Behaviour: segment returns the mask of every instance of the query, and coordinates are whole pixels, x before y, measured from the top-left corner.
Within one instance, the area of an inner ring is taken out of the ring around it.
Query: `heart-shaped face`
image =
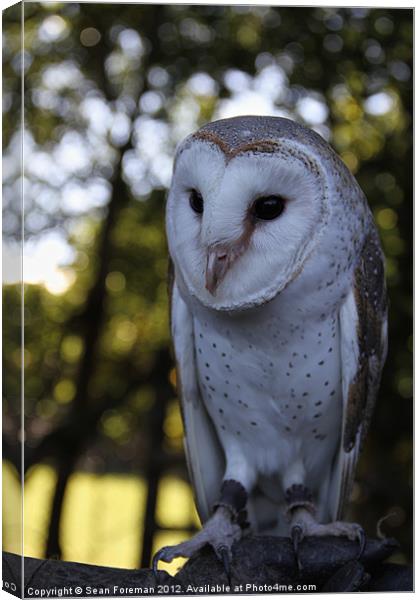
[[[218,310],[233,310],[262,304],[280,292],[300,273],[307,258],[316,246],[328,223],[330,213],[324,173],[319,164],[319,158],[310,146],[305,147],[301,140],[266,134],[267,121],[291,123],[280,118],[247,117],[215,122],[205,127],[185,140],[178,150],[167,208],[167,232],[170,251],[178,276],[189,293],[203,304]],[[300,126],[295,126],[313,136],[317,135]],[[320,138],[324,153],[328,145]]]

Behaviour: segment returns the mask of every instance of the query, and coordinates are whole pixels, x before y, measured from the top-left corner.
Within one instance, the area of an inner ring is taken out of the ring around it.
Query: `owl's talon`
[[[302,565],[299,556],[299,546],[304,536],[302,527],[299,525],[294,525],[291,530],[291,537],[295,556],[297,565],[299,572],[302,570]]]
[[[299,544],[303,537],[303,531],[301,526],[299,525],[294,525],[291,531],[291,536],[293,544],[294,552],[297,553],[299,546]]]
[[[357,561],[358,560],[363,556],[366,546],[366,535],[364,529],[360,527],[357,534],[357,539],[359,542],[359,549],[357,557]]]
[[[227,546],[219,546],[216,553],[219,559],[222,561],[223,567],[227,577],[229,586],[232,587],[231,574],[231,569],[230,554],[229,550]]]
[[[167,556],[169,550],[173,549],[172,548],[171,546],[167,546],[163,547],[154,555],[152,563],[152,568],[154,573],[157,578],[158,574],[158,562],[161,560],[165,562],[169,562],[173,559]]]
[[[219,506],[211,518],[207,521],[202,530],[190,539],[173,546],[165,546],[158,551],[153,558],[152,565],[153,571],[156,577],[158,573],[158,564],[159,560],[169,563],[176,557],[190,558],[205,546],[210,545],[213,549],[217,557],[222,563],[229,580],[230,580],[230,563],[232,555],[231,548],[234,542],[240,539],[241,535],[241,527],[232,520],[232,511],[224,506]]]

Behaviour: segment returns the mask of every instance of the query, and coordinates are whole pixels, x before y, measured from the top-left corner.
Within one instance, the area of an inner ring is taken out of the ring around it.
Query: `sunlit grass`
[[[54,490],[56,475],[53,468],[45,465],[38,465],[29,470],[24,486],[24,552],[26,556],[39,557],[43,557],[45,547],[49,515],[49,508]]]
[[[3,461],[2,478],[2,544],[4,549],[10,552],[20,554],[22,550],[22,515],[21,511],[22,503],[21,487],[18,474],[16,470],[10,463]]]
[[[134,568],[138,566],[142,539],[142,519],[146,495],[146,486],[140,478],[127,475],[101,475],[86,473],[75,473],[72,477],[67,491],[61,527],[61,532],[64,560],[127,568]]]
[[[61,525],[62,560],[125,568],[137,568],[140,561],[143,534],[142,529],[147,490],[147,486],[141,478],[125,474],[97,474],[76,472],[70,479],[65,497]],[[49,513],[57,475],[53,468],[45,465],[37,465],[29,471],[25,485],[24,518],[24,551],[26,556],[43,558],[48,531]],[[196,512],[190,487],[186,482],[172,476],[162,478],[159,486],[156,519],[163,530],[156,534],[154,541],[154,552],[164,545],[171,545],[187,539],[190,534],[182,529],[194,525],[199,526],[199,519]],[[3,547],[6,551],[20,553],[20,488],[18,474],[8,462],[3,462]],[[173,575],[185,561],[179,558],[169,565],[159,565]],[[181,531],[165,531],[165,527],[178,528]]]
[[[174,477],[165,477],[160,481],[157,507],[156,511],[157,521],[162,527],[177,527],[181,529],[191,525],[200,526],[200,522],[194,504],[190,487],[186,482]]]

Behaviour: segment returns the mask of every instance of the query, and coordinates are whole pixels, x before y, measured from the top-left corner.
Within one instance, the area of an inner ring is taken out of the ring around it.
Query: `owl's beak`
[[[206,277],[206,289],[214,296],[218,286],[225,275],[231,263],[231,257],[228,251],[222,247],[217,247],[209,248],[207,256]]]

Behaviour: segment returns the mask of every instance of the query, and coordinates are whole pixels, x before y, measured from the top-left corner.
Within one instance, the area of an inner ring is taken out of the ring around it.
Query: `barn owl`
[[[189,541],[161,549],[154,559],[169,562],[176,556],[189,557],[205,544],[210,544],[226,566],[231,558],[232,546],[248,529],[257,534],[290,535],[296,551],[305,536],[343,536],[359,542],[363,552],[364,534],[360,525],[341,520],[353,483],[356,465],[372,413],[387,348],[387,304],[384,277],[384,260],[372,215],[358,183],[334,151],[318,134],[286,118],[247,116],[221,120],[207,124],[184,140],[177,150],[172,183],[167,202],[166,224],[172,271],[170,291],[172,331],[184,425],[187,462],[203,529]]]

